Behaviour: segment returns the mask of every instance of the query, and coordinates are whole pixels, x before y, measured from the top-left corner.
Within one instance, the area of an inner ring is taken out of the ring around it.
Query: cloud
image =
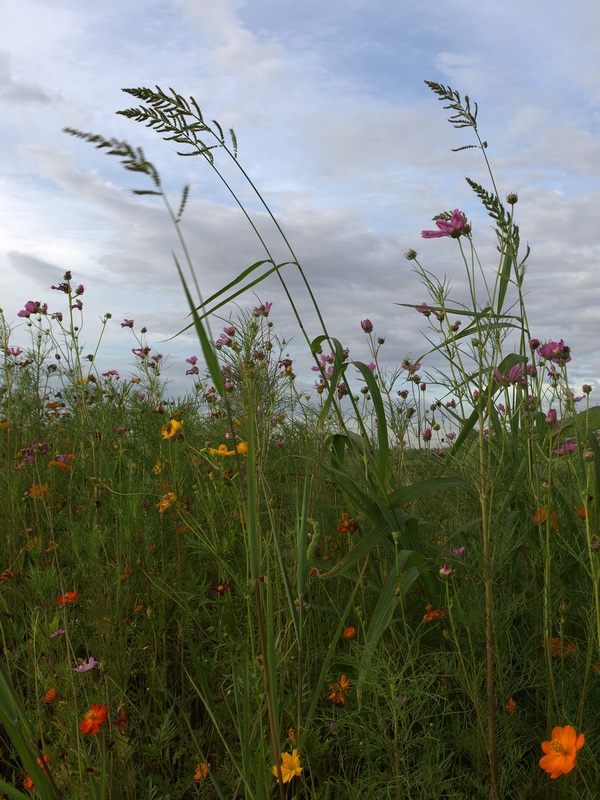
[[[27,105],[28,104],[50,104],[52,101],[51,95],[43,89],[42,85],[36,82],[28,81],[21,81],[17,80],[13,77],[11,69],[10,56],[7,52],[0,51],[0,102],[5,102],[9,104]]]

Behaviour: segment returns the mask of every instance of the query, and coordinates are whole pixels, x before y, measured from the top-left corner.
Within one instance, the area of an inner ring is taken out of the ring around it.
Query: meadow
[[[385,367],[383,339],[368,319],[359,320],[371,362],[355,361],[328,326],[291,245],[257,189],[257,196],[290,253],[283,265],[268,252],[215,295],[204,300],[182,235],[187,189],[173,208],[155,166],[129,143],[69,129],[70,134],[117,158],[147,184],[137,192],[162,200],[182,243],[173,269],[181,279],[182,315],[197,334],[198,346],[185,363],[190,390],[177,399],[168,395],[160,354],[142,320],[118,320],[132,355],[128,374],[96,368],[103,339],[87,354],[80,340],[87,288],[67,271],[40,301],[24,298],[16,327],[0,316],[0,478],[2,489],[0,584],[0,796],[10,798],[145,800],[302,798],[420,800],[596,798],[600,777],[600,652],[599,407],[592,402],[590,385],[572,386],[568,366],[577,356],[562,339],[541,341],[529,327],[523,289],[529,249],[521,245],[516,195],[501,196],[490,168],[490,190],[471,181],[464,200],[482,202],[497,234],[497,263],[481,265],[471,224],[460,209],[443,211],[422,235],[454,248],[469,288],[470,304],[464,304],[410,251],[405,255],[430,298],[402,310],[423,318],[423,358]],[[205,119],[196,101],[157,89],[126,89],[141,105],[118,113],[146,125],[217,172],[220,157],[238,164],[236,135]],[[266,278],[281,282],[314,363],[311,375],[298,376],[276,328],[278,309],[267,300],[247,303]],[[486,144],[479,135],[476,105],[450,88],[428,82],[456,127],[471,129],[475,149],[487,163]],[[314,336],[306,331],[285,277],[290,267],[301,274],[322,328]]]

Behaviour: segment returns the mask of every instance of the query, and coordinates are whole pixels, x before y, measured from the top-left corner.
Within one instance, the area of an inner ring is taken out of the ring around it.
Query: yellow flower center
[[[551,743],[552,750],[557,753],[559,753],[563,755],[565,755],[567,751],[565,749],[559,740],[554,739]]]

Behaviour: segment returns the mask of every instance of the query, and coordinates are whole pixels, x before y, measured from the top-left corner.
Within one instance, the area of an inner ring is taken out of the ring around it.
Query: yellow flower
[[[166,465],[167,461],[165,460],[158,459],[155,463],[152,469],[153,474],[157,475],[160,474]]]
[[[552,729],[552,740],[542,742],[542,749],[545,754],[540,760],[539,764],[541,768],[549,773],[552,780],[571,771],[576,766],[576,752],[583,747],[585,738],[583,733],[577,734],[571,724],[563,727],[558,726]]]
[[[239,442],[236,446],[236,452],[240,455],[247,455],[248,451],[248,446],[246,442]]]
[[[183,423],[175,419],[171,419],[170,422],[162,426],[161,430],[163,438],[168,439],[173,438],[181,429]]]
[[[282,763],[281,766],[281,775],[283,783],[288,783],[295,777],[300,775],[303,770],[297,749],[293,749],[291,754],[285,752],[281,754]],[[278,777],[278,773],[277,766],[273,766],[272,773],[275,777]]]
[[[225,444],[221,444],[218,448],[209,448],[209,455],[227,456],[231,456],[235,455],[236,450],[229,450]]]

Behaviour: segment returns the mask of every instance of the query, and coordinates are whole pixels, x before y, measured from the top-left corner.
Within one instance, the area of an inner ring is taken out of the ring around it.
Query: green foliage
[[[281,273],[286,265],[303,271],[288,243],[291,260],[277,265],[269,253],[205,301],[179,227],[189,188],[173,211],[156,170],[138,147],[69,129],[70,133],[121,159],[126,169],[148,175],[154,188],[136,192],[160,196],[180,238],[183,257],[173,256],[206,369],[183,398],[167,398],[158,354],[132,322],[123,326],[136,342],[132,379],[97,372],[95,353],[84,358],[79,336],[84,308],[69,272],[56,289],[65,294],[66,312],[38,305],[27,313],[31,345],[25,350],[10,346],[13,332],[0,315],[0,480],[4,492],[0,602],[4,663],[0,672],[0,790],[20,800],[32,780],[42,798],[273,798],[424,798],[593,798],[600,775],[595,758],[600,722],[600,560],[597,527],[600,480],[597,406],[577,414],[566,363],[532,350],[522,291],[525,258],[518,262],[519,230],[495,192],[469,181],[496,226],[501,256],[490,287],[469,229],[452,241],[466,269],[472,305],[463,305],[410,253],[433,304],[426,307],[428,353],[443,356],[447,368],[421,384],[419,359],[386,373],[379,359],[383,340],[366,331],[366,360],[349,362],[347,349],[325,328],[309,337]],[[126,89],[144,105],[120,113],[187,147],[216,170],[215,150],[237,159],[237,141],[216,122],[206,123],[197,102],[157,89]],[[297,388],[296,367],[274,330],[268,303],[238,314],[215,343],[209,327],[213,314],[273,273],[282,281],[320,375],[313,395]],[[555,781],[539,769],[540,747],[554,726],[570,724],[587,736],[575,770]],[[427,83],[450,110],[454,127],[471,127],[485,156],[477,128],[477,105],[448,87]],[[303,772],[284,786],[272,769],[297,748]],[[107,716],[92,733],[84,722],[106,706]]]

